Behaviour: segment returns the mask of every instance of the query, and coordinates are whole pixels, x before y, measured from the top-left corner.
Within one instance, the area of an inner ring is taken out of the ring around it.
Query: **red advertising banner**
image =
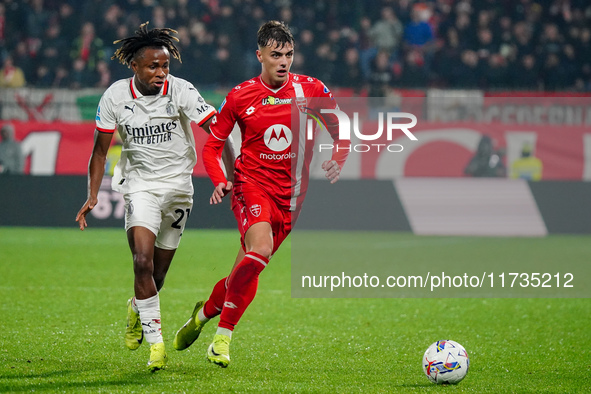
[[[496,123],[488,124],[469,122],[454,123],[420,122],[412,130],[418,141],[409,141],[404,135],[393,141],[375,141],[376,144],[399,143],[404,146],[403,152],[392,153],[382,148],[379,153],[374,150],[361,154],[361,169],[360,173],[362,178],[421,177],[459,177],[466,176],[464,171],[476,152],[481,139],[485,135],[491,138],[494,150],[506,168],[507,176],[511,176],[512,165],[522,156],[523,149],[530,149],[530,154],[542,161],[542,180],[591,180],[591,128],[582,126],[521,125]],[[363,127],[373,131],[378,128],[377,124],[366,123]]]
[[[483,135],[489,136],[507,170],[507,177],[511,172],[511,165],[519,158],[524,147],[529,145],[532,155],[540,159],[542,166],[542,180],[591,180],[591,129],[584,125],[512,124],[467,122],[445,123],[420,121],[412,130],[418,141],[410,141],[402,134],[399,141],[373,140],[367,152],[363,152],[364,144],[353,145],[360,151],[359,160],[350,160],[345,167],[345,172],[351,174],[348,178],[437,177],[463,177],[466,166],[474,155]],[[83,175],[87,173],[87,167],[93,144],[94,122],[71,123],[55,122],[4,122],[0,126],[9,123],[15,125],[16,139],[20,142],[26,157],[25,173],[35,175]],[[196,125],[193,125],[198,155],[208,135]],[[193,172],[195,176],[206,176],[201,159]],[[398,143],[405,147],[401,152],[390,152],[384,147]],[[378,130],[378,122],[367,122],[362,127],[367,130]]]
[[[60,122],[21,122],[17,121],[7,122],[0,122],[0,127],[7,123],[13,124],[15,128],[15,139],[20,142],[26,159],[25,166],[25,173],[33,175],[83,175],[87,174],[88,163],[92,150],[94,138],[95,122],[70,123]],[[202,147],[208,135],[200,128],[193,124],[194,136],[198,147]],[[200,159],[194,171],[194,176],[207,176]],[[107,162],[107,172],[111,165]],[[197,150],[198,156],[200,156],[200,149]]]

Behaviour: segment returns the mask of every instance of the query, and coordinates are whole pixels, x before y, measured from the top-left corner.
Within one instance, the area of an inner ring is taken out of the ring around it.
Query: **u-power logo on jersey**
[[[314,133],[314,121],[327,129],[327,124],[322,114],[334,114],[338,120],[339,140],[351,140],[351,129],[353,132],[354,136],[366,143],[352,144],[344,149],[355,152],[386,151],[395,153],[403,151],[403,146],[399,144],[394,144],[390,143],[394,138],[394,131],[401,131],[412,141],[418,140],[409,130],[417,124],[417,120],[416,116],[410,113],[398,112],[389,112],[385,113],[381,112],[378,115],[378,130],[372,134],[365,134],[360,131],[359,123],[359,112],[354,112],[352,122],[346,113],[337,109],[320,109],[319,112],[306,107],[307,113],[314,119],[308,119],[306,127],[306,138],[312,141]],[[333,144],[319,144],[319,153],[323,150],[332,150],[336,148]],[[385,132],[388,143],[370,143],[381,138]],[[397,123],[402,119],[407,119],[411,121],[407,123]]]

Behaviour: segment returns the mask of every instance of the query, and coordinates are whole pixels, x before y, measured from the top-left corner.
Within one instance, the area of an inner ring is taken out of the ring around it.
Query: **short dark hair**
[[[166,47],[172,57],[182,62],[179,50],[174,43],[180,40],[170,34],[178,34],[178,31],[168,28],[155,28],[151,30],[147,30],[148,21],[140,25],[139,29],[135,31],[135,35],[115,41],[114,44],[122,43],[110,59],[118,59],[120,63],[128,66],[138,53],[144,48]]]
[[[259,48],[261,48],[272,45],[274,41],[278,47],[282,48],[288,43],[295,47],[294,38],[287,24],[281,21],[271,20],[262,25],[259,29],[257,35],[257,43]]]

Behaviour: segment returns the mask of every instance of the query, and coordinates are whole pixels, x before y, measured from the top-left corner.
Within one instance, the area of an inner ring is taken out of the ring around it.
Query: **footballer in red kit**
[[[219,204],[225,195],[232,192],[232,207],[241,235],[242,246],[230,275],[216,284],[208,300],[198,302],[189,321],[178,331],[173,346],[178,350],[184,350],[196,340],[206,322],[220,314],[220,321],[212,343],[208,348],[207,357],[209,361],[222,367],[227,367],[230,361],[229,346],[234,328],[256,294],[259,275],[290,232],[297,218],[308,186],[309,168],[313,153],[314,142],[306,130],[310,112],[318,114],[320,109],[334,109],[338,107],[328,88],[317,78],[289,73],[294,54],[294,38],[284,22],[270,21],[260,27],[257,37],[258,50],[256,54],[262,70],[260,75],[233,88],[211,122],[211,133],[203,149],[204,166],[215,187],[209,203]],[[332,159],[321,164],[327,178],[331,183],[336,182],[349,152],[350,140],[339,140],[337,117],[324,115],[323,123],[335,142]],[[223,147],[235,124],[239,126],[242,139],[240,154],[235,163],[234,184],[226,178],[220,164]]]
[[[234,197],[232,205],[242,236],[248,229],[249,225],[262,221],[267,221],[274,225],[273,215],[283,215],[283,220],[276,220],[283,228],[273,229],[274,238],[273,253],[289,233],[292,221],[289,212],[296,218],[307,189],[310,162],[312,158],[314,141],[305,139],[305,122],[292,122],[292,109],[296,98],[307,100],[306,106],[314,107],[314,102],[321,98],[322,104],[331,103],[333,109],[337,105],[327,87],[316,78],[288,73],[286,82],[278,88],[272,88],[263,81],[260,76],[247,81],[234,88],[228,95],[219,112],[212,121],[210,137],[204,149],[203,156],[206,169],[215,185],[227,182],[219,163],[221,149],[236,122],[240,128],[242,138],[241,153],[235,162],[234,189]],[[334,139],[338,140],[338,126],[330,116],[324,116]],[[341,150],[338,158],[339,166],[343,166],[347,150]],[[300,162],[301,171],[292,171],[292,165],[295,170]],[[269,205],[266,200],[271,200]]]

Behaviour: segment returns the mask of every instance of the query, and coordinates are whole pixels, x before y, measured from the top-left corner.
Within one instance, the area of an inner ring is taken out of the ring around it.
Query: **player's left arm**
[[[325,177],[333,184],[339,180],[340,174],[348,156],[350,149],[351,140],[339,139],[339,131],[338,118],[332,114],[326,114],[324,118],[327,129],[333,140],[333,151],[331,159],[323,162],[322,164],[322,168],[325,172]],[[332,109],[338,109],[338,105],[330,90],[322,82],[318,80],[319,91],[318,96],[320,99],[320,106]]]

